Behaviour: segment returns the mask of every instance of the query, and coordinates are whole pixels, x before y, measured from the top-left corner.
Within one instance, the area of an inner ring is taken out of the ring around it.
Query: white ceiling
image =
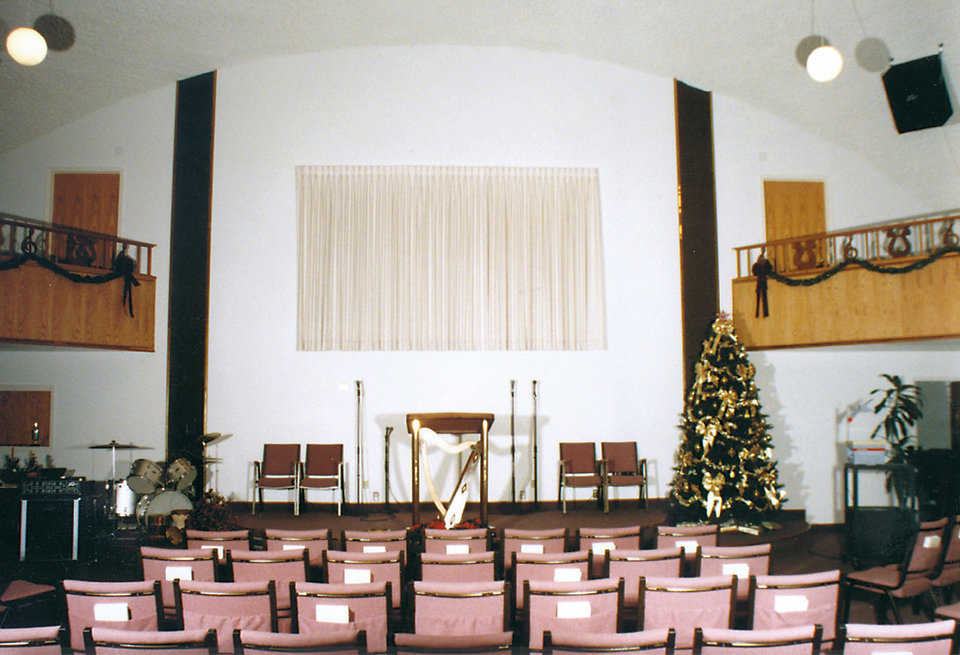
[[[960,0],[817,0],[815,7],[815,32],[823,34],[846,55],[845,69],[836,81],[821,85],[809,79],[794,57],[795,45],[811,32],[811,0],[0,0],[0,31],[31,23],[51,7],[74,24],[77,43],[67,52],[51,52],[46,61],[32,69],[15,64],[4,51],[0,59],[0,152],[4,152],[95,110],[127,97],[198,74],[259,57],[358,46],[436,44],[509,46],[565,53],[609,62],[680,80],[701,88],[740,99],[799,124],[819,136],[865,154],[935,208],[957,202],[960,174],[960,127],[954,125],[899,136],[894,129],[879,73],[868,73],[855,63],[855,45],[866,36],[883,39],[896,63],[936,53],[941,42],[948,79],[960,79]]]

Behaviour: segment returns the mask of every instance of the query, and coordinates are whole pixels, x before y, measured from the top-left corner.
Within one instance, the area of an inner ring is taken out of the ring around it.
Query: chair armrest
[[[608,459],[596,459],[595,462],[595,470],[597,474],[603,476],[601,477],[606,477],[607,473]]]
[[[255,460],[253,464],[254,464],[254,477],[255,483],[259,483],[261,476],[261,462]]]
[[[646,458],[638,458],[637,468],[638,474],[646,481],[647,473],[647,465],[646,467],[647,462]]]

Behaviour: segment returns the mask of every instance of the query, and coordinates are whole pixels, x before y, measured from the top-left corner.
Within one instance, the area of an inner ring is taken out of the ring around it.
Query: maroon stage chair
[[[638,507],[646,507],[647,491],[646,459],[637,457],[637,444],[634,440],[624,442],[601,442],[601,456],[604,464],[605,478],[605,490],[608,495],[611,487],[627,487],[636,486],[638,490]]]
[[[344,482],[343,444],[306,444],[306,465],[301,465],[299,486],[303,502],[307,502],[306,491],[312,489],[324,489],[333,491],[336,496],[337,514],[342,516],[342,505],[345,501]]]
[[[294,632],[305,633],[321,632],[351,626],[366,632],[366,646],[369,653],[382,653],[387,651],[387,636],[392,594],[390,582],[377,582],[367,584],[293,583],[291,593]]]
[[[253,496],[251,511],[255,515],[258,503],[263,506],[263,489],[278,490],[294,490],[293,504],[295,517],[299,515],[300,493],[299,480],[300,458],[300,444],[264,444],[262,461],[254,461]]]
[[[605,495],[605,486],[602,462],[596,459],[595,442],[561,442],[559,446],[559,460],[558,496],[563,514],[566,514],[566,487],[577,488],[593,488],[596,493],[598,503],[606,512]]]

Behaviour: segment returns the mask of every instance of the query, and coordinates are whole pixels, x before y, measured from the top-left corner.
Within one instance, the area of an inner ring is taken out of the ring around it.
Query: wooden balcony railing
[[[152,244],[114,236],[64,227],[11,215],[0,213],[0,298],[4,299],[0,313],[0,342],[149,351],[154,351],[156,279],[152,273]]]
[[[56,225],[0,212],[0,258],[22,254],[38,255],[58,264],[105,270],[110,270],[118,253],[125,253],[135,261],[134,274],[152,275],[152,250],[155,244],[104,234]]]
[[[734,248],[737,259],[737,279],[752,276],[751,268],[762,251],[776,273],[806,275],[816,274],[852,258],[886,264],[900,264],[927,257],[941,249],[960,245],[960,235],[955,230],[955,224],[960,218],[960,213],[941,216],[780,240]]]
[[[737,276],[732,281],[734,322],[746,348],[779,348],[951,338],[960,336],[960,269],[960,213],[947,211],[940,215],[737,247]],[[757,263],[762,253],[767,263]]]

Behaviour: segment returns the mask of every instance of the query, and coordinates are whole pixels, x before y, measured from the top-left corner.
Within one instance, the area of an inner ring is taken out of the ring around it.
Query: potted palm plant
[[[889,445],[887,463],[897,466],[887,473],[886,487],[888,491],[894,491],[900,508],[906,508],[916,495],[916,469],[913,456],[917,449],[913,429],[923,415],[923,401],[920,388],[912,384],[907,384],[897,375],[881,374],[888,383],[886,387],[872,390],[870,395],[877,399],[874,408],[874,414],[884,413],[882,419],[871,434],[872,439],[881,433]]]

